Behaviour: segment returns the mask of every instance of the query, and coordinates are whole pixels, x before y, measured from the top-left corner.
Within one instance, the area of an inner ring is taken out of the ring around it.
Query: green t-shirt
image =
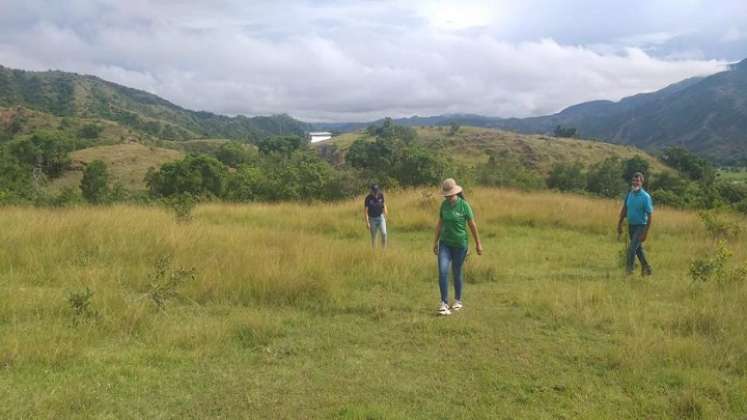
[[[468,244],[467,227],[467,222],[475,217],[469,204],[464,199],[458,198],[455,204],[452,206],[448,199],[443,201],[440,210],[440,216],[442,223],[440,235],[440,241],[449,246],[467,248]]]

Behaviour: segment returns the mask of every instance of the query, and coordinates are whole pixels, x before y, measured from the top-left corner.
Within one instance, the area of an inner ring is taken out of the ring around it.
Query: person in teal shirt
[[[462,298],[463,279],[462,268],[468,250],[468,241],[467,229],[468,225],[474,238],[478,255],[482,255],[483,249],[479,236],[473,212],[468,202],[464,199],[463,190],[454,179],[450,178],[442,182],[442,194],[445,198],[440,208],[438,221],[436,225],[433,251],[437,256],[439,276],[439,284],[441,300],[438,311],[440,315],[450,315],[452,310],[457,311],[463,309]],[[448,279],[449,265],[452,269],[455,293],[455,302],[449,307],[448,303]]]
[[[647,259],[643,246],[643,244],[646,240],[651,225],[653,212],[653,206],[651,197],[642,187],[644,180],[643,173],[637,172],[633,175],[632,182],[632,187],[626,196],[623,206],[620,212],[617,229],[618,235],[622,235],[623,225],[623,221],[626,217],[628,221],[630,243],[627,251],[626,260],[626,274],[631,274],[634,270],[636,255],[638,258],[642,267],[641,275],[646,276],[653,274],[653,270]]]

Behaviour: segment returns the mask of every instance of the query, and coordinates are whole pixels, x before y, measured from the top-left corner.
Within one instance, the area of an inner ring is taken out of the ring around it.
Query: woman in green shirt
[[[451,315],[451,310],[458,311],[464,307],[461,301],[463,282],[462,267],[467,254],[468,246],[468,237],[466,227],[469,226],[475,241],[476,249],[479,256],[483,251],[472,209],[462,194],[462,187],[458,186],[454,179],[450,178],[443,181],[441,194],[445,197],[440,209],[438,222],[435,229],[434,252],[438,257],[439,283],[441,301],[438,312],[442,315]],[[448,273],[450,264],[453,272],[455,295],[455,300],[450,308],[448,304]]]

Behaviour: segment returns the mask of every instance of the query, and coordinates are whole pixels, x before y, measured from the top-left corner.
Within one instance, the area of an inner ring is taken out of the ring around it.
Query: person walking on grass
[[[644,180],[643,173],[637,172],[632,176],[632,187],[626,196],[623,206],[620,212],[617,230],[619,236],[623,231],[623,221],[626,217],[628,222],[629,244],[626,256],[626,264],[625,271],[627,275],[631,274],[634,270],[636,255],[640,261],[642,270],[640,275],[645,276],[651,275],[653,271],[651,266],[648,262],[643,248],[643,244],[646,240],[652,222],[653,206],[651,197],[642,187]]]
[[[463,308],[462,299],[463,278],[462,267],[468,252],[468,237],[466,227],[469,226],[475,241],[477,254],[482,256],[483,248],[479,236],[474,214],[469,204],[465,199],[461,188],[454,179],[450,178],[443,181],[441,195],[445,197],[440,208],[438,221],[436,225],[433,252],[437,256],[441,302],[437,312],[441,315],[450,315],[452,311],[458,311]],[[448,303],[448,274],[450,264],[452,269],[455,294],[455,302],[449,307]]]
[[[376,237],[379,232],[381,236],[381,244],[382,248],[386,248],[387,244],[387,237],[386,218],[388,215],[383,193],[377,184],[373,184],[370,189],[370,194],[366,196],[364,203],[364,216],[366,224],[370,232],[371,238],[371,247],[375,248]]]

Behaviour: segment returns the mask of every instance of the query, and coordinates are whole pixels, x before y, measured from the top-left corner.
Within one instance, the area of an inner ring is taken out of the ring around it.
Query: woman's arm
[[[468,223],[469,226],[476,243],[476,248],[478,255],[482,255],[483,251],[483,248],[480,240],[478,231],[476,223],[474,219],[470,219]]]
[[[438,255],[439,242],[441,229],[442,225],[442,221],[439,217],[439,219],[436,225],[435,231],[435,235],[433,249],[434,254]]]
[[[370,224],[368,215],[367,208],[365,205],[363,210],[364,214],[364,219],[368,228],[370,229]]]

